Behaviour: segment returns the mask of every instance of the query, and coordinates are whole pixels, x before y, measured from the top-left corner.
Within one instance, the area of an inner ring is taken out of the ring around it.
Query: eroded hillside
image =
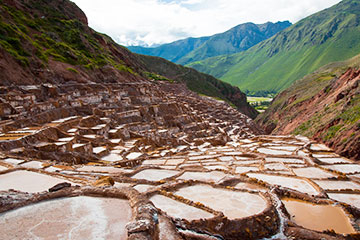
[[[277,96],[273,101],[269,109],[256,120],[265,127],[268,133],[279,134],[301,134],[322,142],[335,149],[340,154],[358,160],[360,159],[360,63],[360,56],[356,57],[345,62],[339,62],[328,65],[298,81],[292,86]]]

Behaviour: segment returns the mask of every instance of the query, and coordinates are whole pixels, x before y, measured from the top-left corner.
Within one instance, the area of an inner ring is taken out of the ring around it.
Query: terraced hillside
[[[360,52],[360,28],[359,24],[360,0],[343,0],[338,4],[308,17],[300,21],[269,39],[244,52],[216,57],[192,63],[188,65],[202,72],[210,74],[227,82],[239,87],[243,91],[254,94],[259,96],[271,93],[276,93],[289,87],[295,80],[299,79],[325,65],[335,61],[342,61],[355,56]]]

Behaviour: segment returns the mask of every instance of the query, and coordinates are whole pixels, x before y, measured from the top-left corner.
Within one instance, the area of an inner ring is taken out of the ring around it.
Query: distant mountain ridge
[[[281,32],[271,38],[260,43],[246,51],[230,55],[215,57],[192,63],[188,65],[202,72],[207,73],[239,87],[242,91],[246,91],[250,93],[277,93],[291,85],[294,81],[301,78],[319,68],[331,62],[344,60],[352,57],[356,55],[360,52],[360,0],[344,0],[330,8],[314,14],[302,20]]]
[[[184,65],[196,61],[202,60],[207,58],[226,54],[230,54],[240,52],[246,50],[260,42],[265,40],[282,30],[292,25],[289,21],[281,22],[273,23],[269,22],[262,24],[247,23],[241,24],[223,33],[220,33],[209,37],[193,38],[189,38],[152,48],[133,46],[128,47],[128,49],[136,53],[153,56],[161,57],[176,63]]]
[[[161,57],[165,59],[173,62],[177,62],[179,60],[184,56],[195,49],[200,47],[203,43],[207,41],[211,37],[202,37],[200,38],[189,38],[162,45],[155,47],[130,46],[126,47],[132,52],[145,55]]]

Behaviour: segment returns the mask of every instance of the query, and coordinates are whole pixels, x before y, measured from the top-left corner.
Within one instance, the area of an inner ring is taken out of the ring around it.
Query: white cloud
[[[269,21],[275,22],[278,21],[289,20],[293,23],[309,15],[340,2],[340,0],[265,0],[104,0],[100,1],[96,0],[72,0],[86,13],[91,27],[100,32],[106,33],[119,43],[125,45],[148,45],[165,43],[192,36],[193,37],[206,36],[225,31],[239,24],[246,22],[263,23]]]

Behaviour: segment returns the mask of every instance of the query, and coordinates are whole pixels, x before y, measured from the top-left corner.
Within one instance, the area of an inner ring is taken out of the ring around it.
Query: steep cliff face
[[[193,70],[189,70],[161,59],[159,61],[132,53],[125,48],[116,44],[112,39],[105,35],[98,33],[87,26],[87,19],[84,13],[72,2],[65,0],[5,0],[0,2],[0,69],[1,85],[22,85],[48,83],[55,84],[78,83],[102,83],[135,82],[152,80],[157,75],[161,75],[168,79],[186,83],[191,89],[200,93],[225,100],[253,118],[258,114],[248,105],[245,98],[239,90],[212,77]],[[167,67],[166,71],[154,67],[158,62]],[[174,75],[168,73],[171,72],[178,72]],[[184,72],[188,73],[185,80]]]
[[[264,114],[259,116],[257,121],[266,128],[267,133],[280,134],[299,134],[304,135],[325,143],[342,155],[356,160],[360,160],[360,63],[360,55],[348,61],[331,64],[304,78],[296,83],[288,89],[284,91],[275,98],[271,106]]]

